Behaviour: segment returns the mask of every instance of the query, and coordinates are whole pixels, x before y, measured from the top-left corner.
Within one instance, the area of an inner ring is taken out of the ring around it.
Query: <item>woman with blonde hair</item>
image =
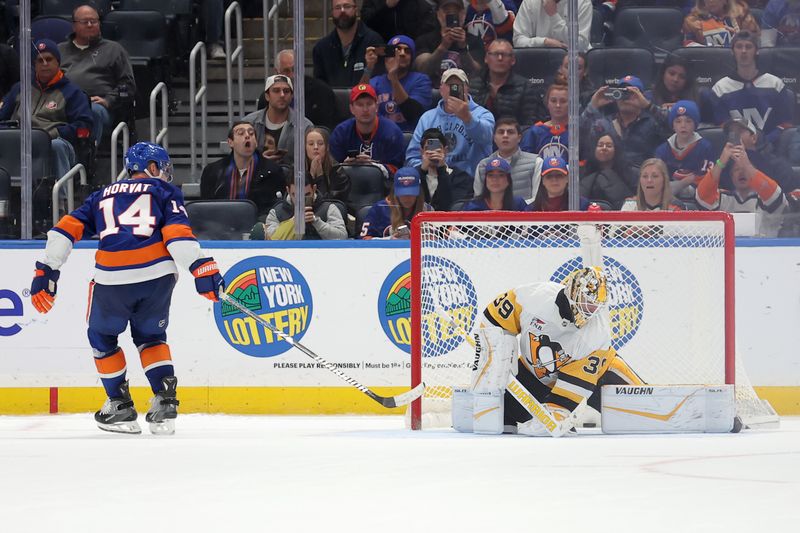
[[[734,35],[742,30],[747,30],[756,35],[760,34],[760,29],[747,4],[740,0],[697,0],[696,5],[685,18],[683,28],[684,36],[684,46],[700,46],[731,47],[731,41]]]
[[[675,211],[682,210],[680,206],[674,203],[669,181],[667,166],[663,161],[657,158],[652,158],[644,161],[640,167],[638,188],[636,196],[625,200],[620,211]]]
[[[321,197],[338,200],[346,203],[348,198],[351,186],[349,177],[342,171],[336,167],[337,163],[330,154],[329,147],[329,133],[325,128],[313,127],[307,130],[305,135],[306,167],[308,173],[314,180],[317,190]]]

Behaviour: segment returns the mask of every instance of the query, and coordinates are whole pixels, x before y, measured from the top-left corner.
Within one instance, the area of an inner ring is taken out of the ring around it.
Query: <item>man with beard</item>
[[[265,150],[265,134],[271,135],[277,142],[276,149],[263,152],[263,156],[277,163],[293,161],[294,145],[294,127],[302,127],[304,131],[314,125],[307,118],[303,117],[298,118],[294,109],[290,107],[293,97],[293,82],[285,75],[274,75],[267,78],[265,86],[265,95],[268,106],[265,110],[258,110],[245,116],[243,120],[252,124],[256,132],[257,140],[257,149],[261,151]]]
[[[313,50],[314,77],[320,79],[333,87],[351,87],[359,83],[365,68],[365,56],[367,47],[380,45],[383,41],[379,35],[357,19],[357,7],[354,0],[332,0],[332,19],[335,26],[335,30],[318,41]]]
[[[393,53],[384,55],[385,74],[373,77],[369,81],[378,96],[378,115],[393,121],[404,131],[413,131],[422,113],[431,107],[432,84],[427,75],[411,70],[415,49],[415,42],[407,35],[396,35],[389,40],[389,46],[393,47]],[[369,70],[374,66],[378,58],[378,50],[371,46],[367,51],[366,58]]]
[[[61,67],[72,82],[76,84],[90,96],[92,112],[94,117],[94,133],[96,142],[100,142],[104,133],[110,133],[114,114],[127,104],[125,94],[133,98],[136,92],[136,87],[132,69],[127,52],[121,45],[114,41],[103,39],[101,35],[98,11],[89,4],[77,6],[73,12],[73,32],[67,40],[58,45],[61,56]]]
[[[227,141],[231,150],[230,154],[206,166],[201,177],[201,199],[207,200],[216,199],[248,199],[256,204],[259,217],[264,218],[278,199],[277,193],[283,190],[284,178],[281,168],[274,162],[259,155],[256,149],[256,132],[252,125],[245,121],[236,121],[229,131]]]

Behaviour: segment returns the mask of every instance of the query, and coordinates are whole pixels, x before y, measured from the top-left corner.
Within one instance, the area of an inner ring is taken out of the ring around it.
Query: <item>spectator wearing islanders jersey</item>
[[[568,89],[567,85],[551,84],[545,94],[545,104],[548,110],[550,118],[544,122],[538,122],[525,133],[520,146],[522,150],[535,154],[544,160],[554,157],[558,157],[567,160],[568,156],[569,135],[568,130]]]
[[[154,395],[147,417],[153,433],[166,432],[168,422],[177,416],[176,383],[166,334],[171,296],[178,274],[177,265],[194,274],[197,292],[216,302],[223,281],[213,258],[205,256],[191,230],[180,189],[170,184],[172,168],[168,154],[162,147],[149,143],[137,143],[126,153],[125,164],[130,176],[91,194],[80,207],[62,218],[48,233],[43,261],[36,263],[36,274],[31,287],[31,301],[38,312],[47,313],[55,302],[60,269],[67,260],[75,243],[85,237],[98,236],[94,278],[89,287],[88,339],[93,351],[95,364],[108,397],[104,406],[94,415],[100,429],[116,432],[140,433],[126,378],[126,359],[117,337],[129,326],[133,341]]]
[[[696,5],[685,18],[683,27],[684,37],[684,46],[697,46],[730,47],[733,36],[741,30],[747,30],[757,35],[760,30],[758,24],[752,15],[747,4],[739,0],[697,0]]]
[[[413,131],[421,115],[431,107],[432,95],[432,87],[430,77],[414,70],[412,66],[415,52],[415,43],[410,37],[403,35],[398,35],[391,38],[388,43],[394,50],[393,55],[384,55],[384,63],[386,74],[373,77],[368,81],[375,90],[378,104],[378,116],[386,118],[396,123],[402,131]],[[370,68],[370,62],[376,54],[375,49],[372,47],[367,50],[367,63]]]
[[[513,38],[513,26],[517,7],[512,0],[470,0],[466,13],[466,31],[481,38],[486,48],[497,38],[503,38],[510,42]]]
[[[350,110],[353,117],[339,124],[333,131],[330,137],[330,151],[333,158],[346,164],[379,164],[384,166],[388,171],[392,172],[402,165],[404,154],[404,140],[402,131],[395,123],[387,118],[378,116],[377,96],[374,88],[366,83],[360,83],[350,90]]]
[[[781,132],[792,125],[792,118],[794,111],[794,102],[792,94],[780,78],[772,74],[760,71],[757,62],[759,42],[757,35],[747,31],[741,31],[732,38],[732,51],[736,65],[736,71],[714,83],[709,96],[709,104],[712,110],[714,121],[720,125],[731,119],[743,118],[752,122],[766,137],[769,142],[776,144]]]
[[[715,156],[711,143],[702,137],[695,131],[700,121],[699,109],[693,101],[685,100],[680,100],[671,107],[668,117],[668,121],[672,126],[674,133],[667,141],[656,148],[655,156],[663,161],[667,166],[671,190],[676,197],[686,199],[693,199],[696,185],[712,164]]]
[[[431,206],[425,203],[418,170],[410,167],[403,167],[397,170],[393,179],[393,185],[389,194],[385,199],[379,201],[370,208],[364,219],[359,237],[361,239],[410,239],[410,232],[411,220],[417,213],[434,210]]]
[[[784,46],[797,46],[800,42],[800,0],[769,0],[764,10],[761,22],[761,47]]]

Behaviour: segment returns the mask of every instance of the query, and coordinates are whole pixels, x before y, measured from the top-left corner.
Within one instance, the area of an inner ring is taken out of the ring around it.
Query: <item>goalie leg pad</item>
[[[504,430],[504,392],[500,391],[488,391],[484,392],[473,392],[473,411],[472,420],[473,432],[477,434],[502,434]]]
[[[504,391],[510,374],[516,375],[517,352],[518,348],[516,337],[501,328],[493,326],[485,326],[480,328],[475,338],[475,357],[473,368],[471,389],[475,392]]]
[[[473,397],[471,391],[466,388],[454,388],[453,391],[451,415],[452,415],[452,427],[458,431],[470,433],[473,431]]]

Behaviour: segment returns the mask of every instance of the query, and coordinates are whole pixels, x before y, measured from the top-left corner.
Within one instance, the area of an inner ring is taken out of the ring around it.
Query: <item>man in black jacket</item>
[[[505,39],[495,39],[488,47],[486,55],[486,67],[481,71],[480,75],[473,78],[470,85],[470,92],[475,102],[492,112],[496,120],[502,117],[514,117],[523,128],[546,118],[547,112],[531,81],[512,71],[515,63],[513,45]]]
[[[351,87],[357,84],[362,77],[365,66],[366,47],[382,45],[384,40],[374,31],[370,29],[362,22],[358,20],[357,8],[355,0],[332,0],[332,19],[336,28],[328,35],[319,40],[314,47],[312,53],[314,68],[314,77],[322,80],[332,87]]]
[[[361,18],[365,24],[378,33],[387,43],[393,35],[406,35],[414,39],[425,33],[436,30],[436,26],[432,6],[425,0],[364,0],[361,10]]]
[[[473,180],[472,176],[461,170],[448,167],[446,163],[447,149],[447,142],[444,134],[437,128],[429,128],[423,132],[421,140],[421,165],[416,168],[422,178],[421,183],[425,198],[425,202],[431,205],[436,211],[450,211],[456,203],[472,198]]]
[[[252,125],[245,121],[236,121],[229,131],[227,141],[231,150],[230,154],[206,166],[201,177],[201,199],[249,199],[256,204],[259,217],[263,219],[278,199],[277,193],[283,191],[284,177],[281,168],[271,160],[262,157],[257,153],[256,132]]]

